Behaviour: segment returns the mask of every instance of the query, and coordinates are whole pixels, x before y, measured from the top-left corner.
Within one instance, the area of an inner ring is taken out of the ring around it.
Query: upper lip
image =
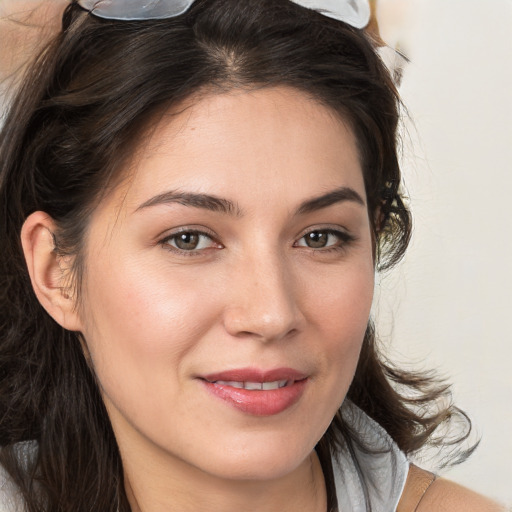
[[[282,367],[268,370],[264,370],[255,368],[244,368],[227,370],[202,376],[201,378],[210,382],[222,381],[243,382],[271,382],[284,380],[291,381],[298,381],[307,378],[306,374],[295,369]]]

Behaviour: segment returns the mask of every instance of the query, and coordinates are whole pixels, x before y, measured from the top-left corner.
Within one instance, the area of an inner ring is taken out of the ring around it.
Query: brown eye
[[[198,251],[212,247],[216,245],[210,236],[204,233],[192,231],[184,231],[173,235],[164,240],[163,243],[181,251],[186,251],[190,252],[194,251]]]
[[[305,243],[308,247],[317,249],[326,247],[329,241],[330,234],[326,232],[318,231],[314,231],[304,236]]]
[[[199,244],[200,239],[200,235],[196,233],[181,233],[175,237],[175,244],[177,248],[184,250],[193,250],[197,248]]]
[[[309,232],[300,238],[294,245],[300,247],[304,247],[321,250],[322,249],[333,249],[342,248],[354,240],[353,236],[341,230],[326,229],[324,230],[314,230]]]

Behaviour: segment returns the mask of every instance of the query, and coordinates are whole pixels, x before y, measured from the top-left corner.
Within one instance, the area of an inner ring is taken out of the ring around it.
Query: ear
[[[44,212],[38,211],[29,216],[25,221],[21,231],[21,242],[33,289],[40,303],[52,318],[64,328],[71,331],[82,331],[82,325],[75,307],[75,299],[69,287],[69,262],[66,263],[65,259],[57,254],[54,239],[54,234],[56,230],[56,225],[52,218]]]

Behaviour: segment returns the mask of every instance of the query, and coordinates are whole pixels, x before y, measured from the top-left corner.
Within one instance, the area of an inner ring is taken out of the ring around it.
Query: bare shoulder
[[[473,491],[447,479],[441,478],[437,478],[430,486],[421,500],[416,512],[507,512],[505,507]]]

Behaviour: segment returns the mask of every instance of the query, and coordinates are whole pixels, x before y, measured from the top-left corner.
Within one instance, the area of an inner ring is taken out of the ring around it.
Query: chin
[[[210,450],[201,454],[201,465],[203,470],[220,478],[232,480],[250,480],[259,481],[280,479],[296,470],[308,457],[314,449],[316,443],[308,440],[289,440],[284,440],[278,437],[273,439],[268,435],[262,435],[246,444],[231,443],[227,445],[223,443],[218,445],[219,450]]]

